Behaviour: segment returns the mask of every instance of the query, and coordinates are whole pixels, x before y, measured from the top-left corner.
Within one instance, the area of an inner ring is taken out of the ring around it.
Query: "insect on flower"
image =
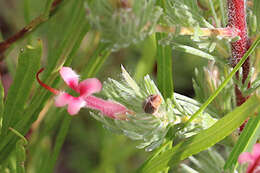
[[[162,97],[161,99],[160,95],[156,94],[158,95],[152,95],[148,96],[146,100],[143,103],[143,108],[145,113],[153,114],[157,112],[162,102]]]

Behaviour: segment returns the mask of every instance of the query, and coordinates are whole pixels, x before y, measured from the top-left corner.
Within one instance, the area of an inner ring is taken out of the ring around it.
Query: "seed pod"
[[[158,95],[151,95],[149,96],[148,96],[146,100],[143,103],[143,108],[145,113],[153,114],[157,112],[162,102],[162,98]]]

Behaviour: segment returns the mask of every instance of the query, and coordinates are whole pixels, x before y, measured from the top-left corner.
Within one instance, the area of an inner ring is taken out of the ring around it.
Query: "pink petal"
[[[116,118],[116,115],[126,114],[128,111],[126,107],[118,103],[112,102],[113,101],[108,101],[98,98],[94,96],[89,96],[85,98],[86,103],[86,107],[97,110],[101,111],[102,113],[103,114],[110,117],[111,118]]]
[[[241,154],[240,155],[238,159],[238,162],[241,164],[247,162],[252,162],[254,160],[252,156],[249,152],[244,152]]]
[[[256,160],[259,156],[260,158],[260,143],[256,143],[253,147],[252,155]]]
[[[90,95],[94,93],[100,92],[102,88],[102,84],[101,83],[98,79],[94,78],[90,78],[85,80],[81,82],[80,83],[78,89],[81,96],[85,97]]]
[[[69,87],[75,90],[77,90],[79,78],[79,74],[78,76],[75,71],[74,71],[69,67],[62,67],[59,72],[60,72],[60,74],[63,79],[68,86],[69,84]]]
[[[69,104],[72,98],[72,96],[64,92],[60,92],[60,93],[55,99],[55,106],[58,107],[62,107],[68,104],[68,102]]]
[[[82,97],[74,97],[64,92],[61,92],[55,99],[55,106],[60,107],[62,107],[68,105],[68,110],[67,110],[70,115],[74,115],[78,113],[80,109],[86,105],[86,103]]]
[[[73,98],[68,105],[68,112],[70,115],[74,115],[78,113],[82,107],[83,107],[87,104],[86,103],[81,97],[73,97]]]

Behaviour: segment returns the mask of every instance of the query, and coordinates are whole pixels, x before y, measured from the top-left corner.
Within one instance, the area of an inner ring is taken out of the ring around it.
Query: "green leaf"
[[[200,13],[195,0],[181,0],[183,1],[177,0],[165,0],[165,11],[167,16],[167,20],[169,24],[174,25],[179,25],[187,27],[193,27],[198,26],[198,25],[202,27],[213,28],[213,27]]]
[[[224,10],[225,6],[222,0],[218,0],[219,4],[220,11],[221,15],[221,18],[222,26],[226,26],[226,22],[227,23],[225,19],[226,16],[225,9]]]
[[[14,80],[10,88],[8,93],[3,116],[3,133],[7,133],[8,127],[12,126],[24,117],[23,111],[27,100],[30,94],[31,89],[35,80],[35,76],[40,67],[40,63],[42,52],[42,44],[39,40],[37,44],[33,46],[29,45],[25,47],[23,51],[20,53],[18,61],[18,65],[15,76]]]
[[[221,26],[216,13],[213,0],[209,0],[209,2],[211,10],[212,15],[216,23],[216,27],[219,27],[217,28],[221,27]]]
[[[92,12],[87,14],[87,18],[90,22],[94,29],[100,31],[101,35],[101,38],[104,43],[109,43],[113,50],[114,51],[124,47],[127,47],[131,44],[135,44],[140,41],[144,40],[146,37],[152,33],[162,13],[162,9],[155,5],[155,0],[149,0],[151,1],[144,0],[132,1],[131,8],[124,8],[120,7],[119,3],[115,1],[111,2],[106,0],[97,0],[87,3],[86,9]]]
[[[48,17],[50,13],[51,7],[54,0],[46,0],[45,8],[43,14],[45,17]]]
[[[17,137],[21,138],[21,139],[17,141],[16,146],[15,152],[16,154],[15,153],[16,167],[16,173],[25,173],[25,170],[24,163],[26,160],[26,152],[25,145],[29,144],[28,143],[27,139],[24,136],[14,129],[10,127],[9,130],[13,132]]]
[[[157,77],[158,87],[164,98],[164,99],[168,98],[172,98],[173,94],[173,86],[172,67],[172,48],[169,46],[163,46],[159,44],[159,42],[163,37],[164,39],[164,34],[158,33],[156,34],[157,46]]]
[[[3,104],[4,98],[4,89],[2,85],[1,78],[0,79],[0,133],[1,135],[2,125],[2,119],[4,107],[4,102]]]
[[[254,0],[253,3],[254,4],[253,7],[253,11],[256,16],[257,20],[257,24],[258,28],[257,26],[258,29],[260,26],[260,9],[259,11],[260,7],[260,1],[258,0]]]
[[[55,164],[58,158],[59,154],[61,150],[61,148],[64,142],[68,132],[72,118],[69,114],[62,111],[63,117],[63,119],[57,135],[55,142],[54,148],[48,159],[47,164],[43,165],[45,166],[44,169],[41,170],[41,172],[46,173],[52,173],[55,166]]]
[[[81,1],[73,1],[66,3],[66,5],[70,4],[69,8],[63,8],[61,12],[65,13],[65,20],[58,19],[58,15],[53,19],[51,24],[47,25],[48,29],[52,33],[48,33],[48,41],[49,52],[47,66],[46,70],[41,78],[43,82],[53,87],[55,87],[58,83],[60,79],[55,76],[57,73],[52,72],[56,72],[61,65],[68,60],[69,62],[72,57],[68,57],[72,53],[76,51],[78,42],[84,37],[83,31],[87,30],[87,25],[83,4],[83,0]],[[40,86],[35,93],[35,94],[23,113],[26,116],[18,122],[12,127],[16,129],[22,134],[26,134],[31,126],[32,123],[37,119],[39,114],[43,108],[47,100],[51,95],[51,93]],[[13,134],[9,133],[4,136],[0,136],[1,140],[3,138],[0,143],[0,163],[4,162],[8,157],[15,146],[17,139],[13,137]],[[58,32],[57,29],[63,29],[64,32]],[[35,81],[35,74],[33,79]],[[67,10],[69,11],[62,11]],[[52,34],[55,33],[55,35]]]
[[[44,79],[48,76],[54,71],[59,69],[68,59],[72,58],[74,58],[69,56],[71,52],[78,43],[78,40],[82,40],[89,27],[88,23],[86,21],[85,15],[85,11],[83,7],[83,0],[74,3],[72,2],[70,3],[70,7],[71,9],[66,13],[65,17],[66,20],[62,21],[61,20],[62,24],[58,24],[56,23],[52,25],[50,24],[51,29],[55,30],[54,34],[57,34],[57,28],[59,29],[63,29],[62,33],[58,35],[51,35],[54,33],[50,33],[48,39],[49,37],[49,42],[51,48],[53,48],[49,50],[48,61],[47,67],[43,78]],[[61,28],[59,27],[65,27],[65,29]],[[76,9],[78,10],[73,10]],[[58,20],[60,19],[55,19]],[[52,21],[55,22],[57,21]]]
[[[151,173],[156,172],[164,168],[168,165],[172,165],[177,163],[182,160],[190,156],[206,149],[212,146],[223,139],[231,133],[244,122],[247,118],[249,116],[257,109],[260,103],[260,98],[256,96],[252,96],[249,100],[239,107],[238,107],[233,111],[229,113],[221,119],[215,123],[212,127],[202,131],[198,134],[188,138],[183,141],[179,143],[171,149],[164,152],[148,162],[139,169],[138,172],[147,172]]]
[[[201,113],[216,97],[222,90],[232,78],[242,65],[246,60],[253,52],[256,47],[257,47],[260,42],[260,38],[259,36],[249,49],[243,56],[242,58],[233,69],[227,77],[221,84],[217,89],[206,101],[195,114],[191,115],[193,116],[185,123],[187,124],[189,123]]]
[[[232,150],[228,158],[224,167],[224,169],[230,169],[234,168],[233,166],[237,167],[237,160],[239,156],[242,152],[249,151],[251,151],[252,147],[256,142],[260,134],[260,118],[259,113],[256,117],[252,117],[248,122],[242,132],[242,133],[239,138]]]
[[[92,77],[97,74],[102,66],[109,56],[112,50],[108,49],[109,44],[107,44],[100,42],[94,53],[94,55],[89,59],[87,64],[86,66],[83,70],[82,75],[81,73],[82,78],[87,78]]]
[[[194,48],[190,46],[178,44],[177,43],[173,43],[173,47],[175,51],[176,50],[180,51],[194,55],[199,56],[203,58],[207,58],[206,59],[215,61],[216,59],[217,58],[205,52],[198,49]]]

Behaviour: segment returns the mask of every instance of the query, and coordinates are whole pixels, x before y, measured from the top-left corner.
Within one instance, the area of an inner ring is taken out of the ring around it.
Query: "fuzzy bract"
[[[162,144],[170,128],[177,130],[176,134],[179,137],[185,138],[195,134],[200,130],[208,127],[215,123],[216,120],[210,116],[207,112],[204,112],[189,125],[183,129],[178,131],[178,128],[189,119],[189,117],[199,109],[200,104],[194,100],[176,93],[174,95],[174,99],[163,99],[162,95],[148,75],[144,77],[144,80],[138,84],[134,81],[122,66],[122,81],[117,81],[110,78],[104,83],[102,93],[106,97],[111,100],[124,105],[127,109],[132,111],[132,114],[126,114],[125,119],[110,119],[104,116],[99,112],[91,111],[93,116],[104,124],[104,126],[112,131],[122,133],[134,140],[138,140],[143,141],[136,147],[141,148],[146,148],[146,151],[150,151],[156,148]],[[149,105],[156,106],[156,111],[147,111],[144,107],[151,96],[156,96],[155,102]],[[160,101],[157,100],[160,96]]]

